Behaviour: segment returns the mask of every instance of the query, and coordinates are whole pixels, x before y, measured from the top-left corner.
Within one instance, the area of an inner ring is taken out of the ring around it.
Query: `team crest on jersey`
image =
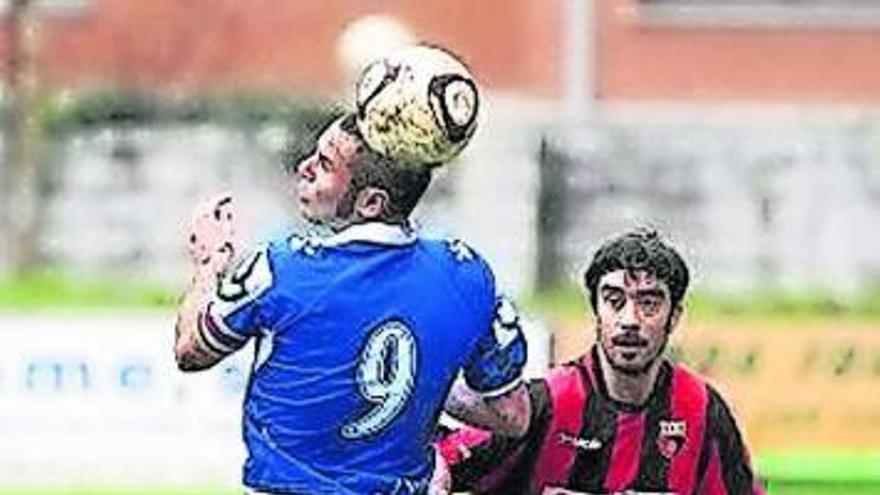
[[[320,238],[313,236],[292,235],[288,242],[291,250],[300,252],[308,256],[315,256],[322,244]]]
[[[670,459],[675,455],[682,450],[686,442],[687,426],[685,420],[661,420],[659,434],[657,440],[657,445],[661,454],[666,458]]]
[[[475,256],[472,249],[462,241],[458,239],[452,239],[447,241],[448,247],[458,261],[463,262],[472,260]]]

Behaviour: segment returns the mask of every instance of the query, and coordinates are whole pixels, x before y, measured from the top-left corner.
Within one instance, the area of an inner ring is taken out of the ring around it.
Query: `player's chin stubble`
[[[600,349],[612,369],[622,374],[634,377],[640,376],[651,370],[654,364],[659,360],[667,346],[670,333],[671,324],[667,323],[663,338],[663,340],[651,356],[640,366],[636,366],[620,363],[613,355],[606,345],[603,336],[601,325],[597,324],[596,331]],[[634,351],[632,359],[637,357],[638,353]]]

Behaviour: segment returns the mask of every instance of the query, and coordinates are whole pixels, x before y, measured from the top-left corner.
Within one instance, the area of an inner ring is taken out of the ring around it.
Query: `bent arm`
[[[521,437],[528,431],[531,413],[531,405],[528,390],[524,383],[518,379],[511,387],[499,394],[484,394],[470,388],[464,380],[456,380],[447,398],[445,409],[449,414],[466,423],[512,437]]]
[[[463,369],[462,377],[455,382],[448,396],[445,408],[449,414],[467,423],[506,435],[517,437],[523,436],[529,427],[530,406],[529,393],[522,379],[522,372],[527,360],[527,344],[519,313],[512,301],[500,295],[496,300],[494,317],[490,329],[478,342],[475,351]]]
[[[197,274],[190,289],[184,295],[179,306],[175,330],[174,354],[178,368],[182,371],[188,372],[208,369],[228,355],[211,348],[207,342],[205,334],[208,305],[215,284],[205,276]]]
[[[469,426],[465,426],[442,432],[436,444],[450,468],[454,492],[464,491],[476,493],[529,493],[534,469],[534,460],[542,447],[549,423],[551,412],[549,390],[545,380],[534,380],[526,384],[529,396],[530,412],[528,422],[528,431],[522,437],[514,437]]]
[[[188,238],[189,242],[189,252],[195,271],[191,284],[183,296],[179,305],[175,330],[174,354],[178,368],[182,371],[197,371],[209,368],[218,362],[229,353],[225,347],[216,345],[216,339],[211,339],[209,334],[211,330],[209,310],[212,296],[217,289],[220,275],[226,272],[235,254],[232,203],[231,195],[223,194],[202,203],[195,209]]]

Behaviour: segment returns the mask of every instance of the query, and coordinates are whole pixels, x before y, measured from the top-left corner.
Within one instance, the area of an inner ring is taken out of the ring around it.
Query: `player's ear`
[[[363,219],[381,219],[385,214],[389,199],[388,193],[383,189],[372,187],[368,187],[360,192],[356,201],[355,208],[356,213]]]
[[[673,307],[669,319],[668,331],[670,334],[674,331],[678,324],[684,311],[684,303],[679,303]]]

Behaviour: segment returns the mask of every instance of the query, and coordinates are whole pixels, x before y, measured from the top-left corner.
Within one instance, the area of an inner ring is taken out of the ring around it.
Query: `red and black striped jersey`
[[[553,369],[546,378],[531,382],[529,387],[532,404],[531,428],[523,438],[514,439],[471,428],[454,431],[440,440],[439,447],[451,467],[454,489],[497,494],[567,493],[557,489],[586,494],[753,495],[763,493],[753,474],[748,453],[730,410],[717,391],[684,367],[664,361],[653,390],[645,405],[635,406],[615,401],[608,395],[595,349],[579,360]]]

